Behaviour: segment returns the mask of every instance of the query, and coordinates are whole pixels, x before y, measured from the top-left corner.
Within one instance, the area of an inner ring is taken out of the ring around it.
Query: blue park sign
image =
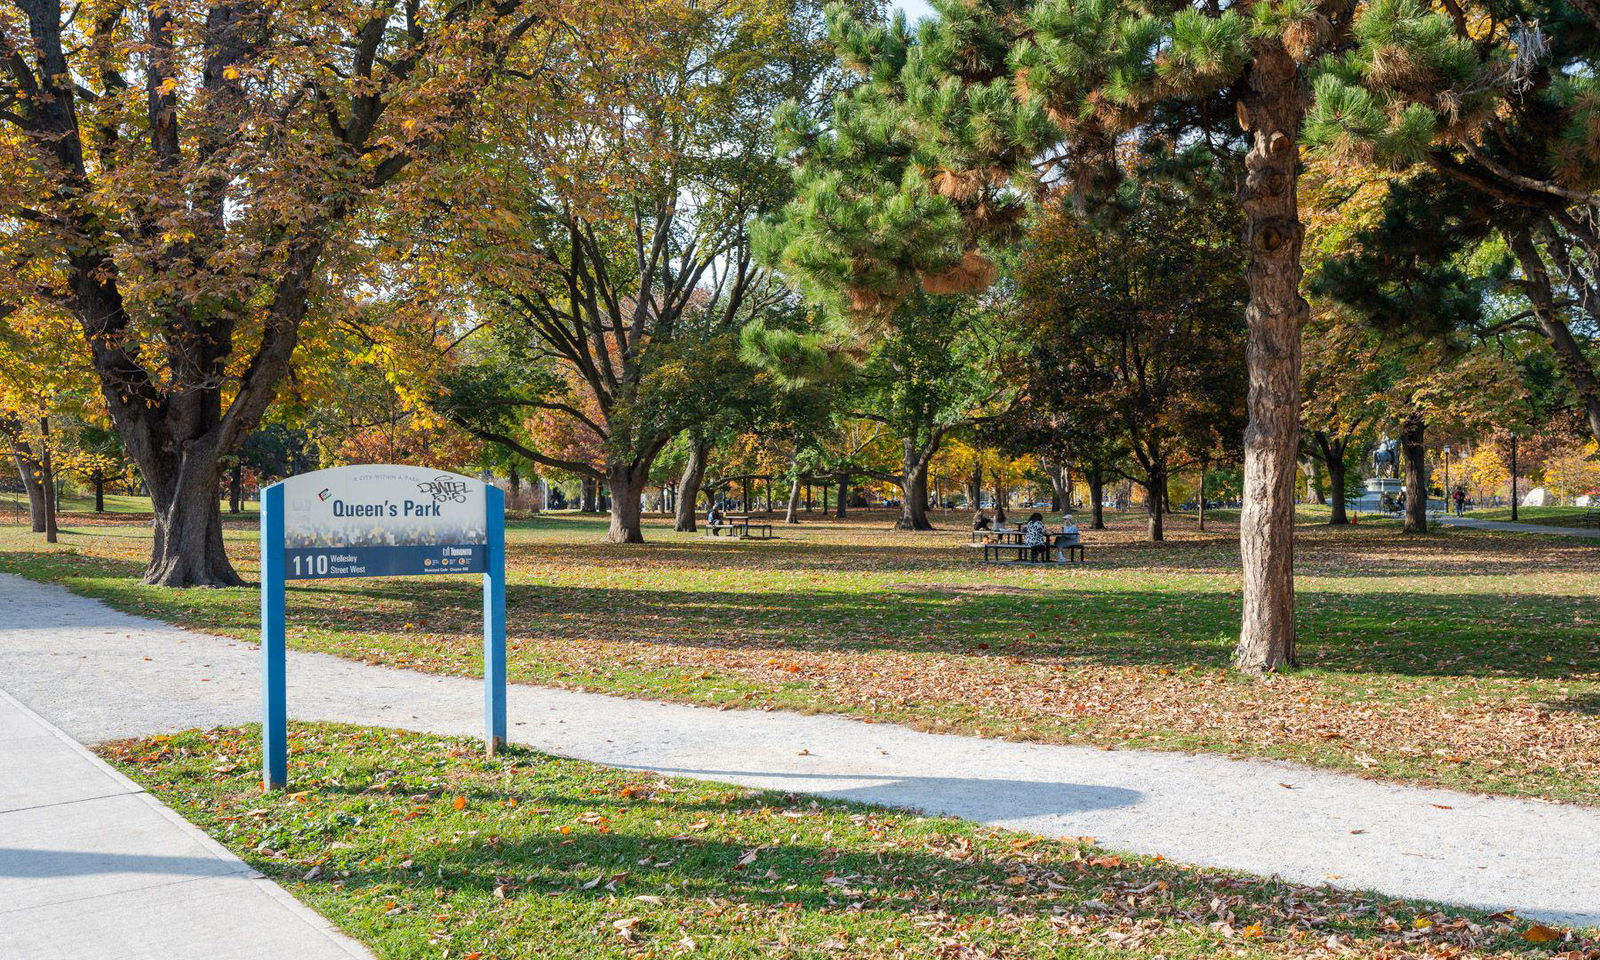
[[[504,493],[492,485],[457,474],[404,465],[365,465],[333,468],[290,477],[262,490],[261,529],[262,586],[261,644],[263,660],[263,784],[268,790],[287,785],[285,594],[287,580],[416,575],[480,574],[483,579],[486,745],[491,756],[505,743],[506,721]]]

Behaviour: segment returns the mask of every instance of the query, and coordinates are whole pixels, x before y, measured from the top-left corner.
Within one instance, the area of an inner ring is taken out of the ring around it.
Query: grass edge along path
[[[1307,667],[1263,681],[1229,671],[1224,623],[1234,622],[1223,534],[1157,549],[1123,540],[1096,545],[1097,565],[1066,571],[979,571],[961,555],[965,536],[890,536],[864,528],[815,525],[787,543],[709,546],[653,528],[648,547],[603,549],[575,537],[595,532],[583,517],[513,525],[510,669],[513,682],[703,706],[835,714],[938,733],[1283,760],[1393,782],[1600,805],[1600,666],[1594,549],[1548,538],[1455,532],[1411,541],[1368,529],[1316,534],[1299,601],[1307,635]],[[290,646],[378,665],[466,677],[480,672],[476,583],[315,581],[291,592]],[[56,550],[2,550],[0,568],[107,602],[117,610],[253,642],[258,606],[253,589],[171,592],[137,585],[132,561],[145,530],[99,525],[70,533]],[[247,530],[229,530],[242,574],[255,572]],[[1521,556],[1556,557],[1544,573],[1517,564]]]
[[[1600,940],[1517,918],[1251,877],[1107,852],[1088,838],[1059,841],[883,808],[612,769],[514,747],[495,759],[481,756],[476,741],[332,724],[293,724],[290,746],[299,778],[289,793],[260,794],[256,729],[196,731],[103,744],[100,753],[168,805],[385,958],[499,960],[610,957],[901,957],[978,958],[1156,956],[1179,960],[1213,957],[1559,957],[1563,960],[1600,959]]]

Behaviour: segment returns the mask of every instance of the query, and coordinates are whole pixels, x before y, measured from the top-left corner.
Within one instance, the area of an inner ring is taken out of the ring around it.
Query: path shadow
[[[203,857],[124,854],[90,851],[25,849],[0,847],[0,877],[35,880],[103,874],[154,874],[188,877],[206,877],[227,876],[250,871],[248,867],[216,857]]]
[[[1034,781],[972,777],[914,777],[688,768],[651,768],[651,772],[700,779],[727,780],[764,789],[796,792],[832,799],[859,802],[991,822],[1001,822],[1040,816],[1067,816],[1094,811],[1134,806],[1143,800],[1143,792],[1126,788],[1055,781]]]

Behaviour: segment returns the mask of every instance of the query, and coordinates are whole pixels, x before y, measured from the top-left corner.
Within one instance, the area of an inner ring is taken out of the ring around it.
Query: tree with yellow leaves
[[[519,0],[470,0],[444,5],[406,0],[216,0],[193,4],[36,1],[0,11],[0,254],[8,261],[48,265],[44,276],[27,271],[0,274],[0,300],[57,307],[75,319],[80,349],[91,361],[109,417],[143,476],[155,513],[153,547],[145,582],[174,586],[239,584],[223,546],[218,496],[220,465],[256,427],[287,374],[329,255],[350,238],[341,229],[378,193],[389,190],[458,129],[511,46],[562,11],[551,3],[523,13]]]

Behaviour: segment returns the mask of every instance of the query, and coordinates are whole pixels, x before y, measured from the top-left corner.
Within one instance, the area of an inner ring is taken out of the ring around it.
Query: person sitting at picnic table
[[[717,528],[723,522],[724,514],[720,504],[714,500],[708,509],[706,520],[708,526],[713,536],[717,536]]]
[[[975,515],[972,527],[973,531],[987,531],[992,529],[992,523],[989,517],[980,511]]]
[[[1078,544],[1080,537],[1079,529],[1071,515],[1064,515],[1060,530],[1056,540],[1057,560],[1064,562],[1068,559],[1064,550],[1067,545]]]
[[[1038,561],[1045,561],[1049,560],[1048,533],[1041,513],[1034,512],[1022,528],[1022,541],[1023,545],[1031,548],[1031,559]]]

